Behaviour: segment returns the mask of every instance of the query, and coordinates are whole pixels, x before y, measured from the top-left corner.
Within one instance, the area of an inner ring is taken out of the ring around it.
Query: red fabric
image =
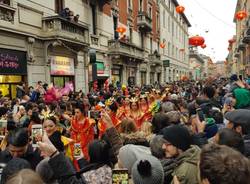
[[[87,118],[86,117],[83,124],[80,124],[74,117],[71,123],[71,137],[69,137],[75,141],[75,143],[80,143],[81,145],[82,152],[86,160],[89,160],[88,148],[88,144],[93,140],[94,140],[94,127],[93,129],[94,124],[95,123]],[[72,144],[71,147],[72,155],[74,152],[74,144]],[[75,165],[78,170],[79,168],[74,158],[74,165]]]

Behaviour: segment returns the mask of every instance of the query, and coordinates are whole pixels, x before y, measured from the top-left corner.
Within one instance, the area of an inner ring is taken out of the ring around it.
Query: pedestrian
[[[231,184],[250,184],[250,164],[249,160],[240,153],[233,149],[223,145],[207,144],[202,150],[200,156],[199,167],[199,171],[202,184],[226,184],[224,183]]]
[[[192,138],[189,132],[186,128],[179,125],[173,125],[163,129],[163,137],[165,141],[162,148],[164,149],[166,158],[176,158],[175,161],[175,167],[174,167],[172,175],[177,177],[177,179],[181,182],[179,183],[194,184],[198,184],[199,182],[197,175],[198,171],[198,167],[197,166],[199,159],[200,150],[198,146],[192,145]]]

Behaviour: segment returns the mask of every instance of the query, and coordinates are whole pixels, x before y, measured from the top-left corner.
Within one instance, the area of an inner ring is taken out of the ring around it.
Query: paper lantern
[[[238,11],[235,16],[236,19],[240,21],[247,17],[247,15],[246,11]]]
[[[229,44],[233,44],[235,41],[235,39],[231,38],[233,39],[228,40]]]
[[[206,44],[204,44],[200,46],[202,47],[200,48],[205,49],[207,47]]]
[[[121,26],[117,27],[116,31],[121,34],[125,33],[126,32],[126,28]]]
[[[180,14],[184,12],[185,8],[182,6],[177,6],[176,8],[176,12]]]
[[[161,43],[160,46],[161,48],[165,48],[166,44],[165,46],[165,43]]]
[[[200,46],[204,44],[205,40],[203,37],[199,36],[192,36],[194,37],[190,37],[189,40],[189,45],[198,46]]]

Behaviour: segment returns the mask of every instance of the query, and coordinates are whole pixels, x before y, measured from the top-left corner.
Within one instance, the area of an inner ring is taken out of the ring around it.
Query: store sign
[[[104,63],[102,62],[96,62],[97,71],[97,75],[100,74],[104,74],[105,66],[104,68]]]
[[[27,65],[26,52],[13,50],[5,49],[0,49],[0,74],[9,74],[22,75],[26,75],[27,73]]]
[[[170,67],[170,60],[163,60],[163,67]]]
[[[51,56],[51,75],[74,75],[74,60],[72,58],[57,56]]]

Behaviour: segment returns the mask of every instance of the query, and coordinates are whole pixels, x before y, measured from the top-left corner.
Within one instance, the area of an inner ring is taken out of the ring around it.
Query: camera
[[[101,111],[95,111],[91,110],[93,111],[89,111],[89,117],[93,119],[100,119],[101,117]]]

